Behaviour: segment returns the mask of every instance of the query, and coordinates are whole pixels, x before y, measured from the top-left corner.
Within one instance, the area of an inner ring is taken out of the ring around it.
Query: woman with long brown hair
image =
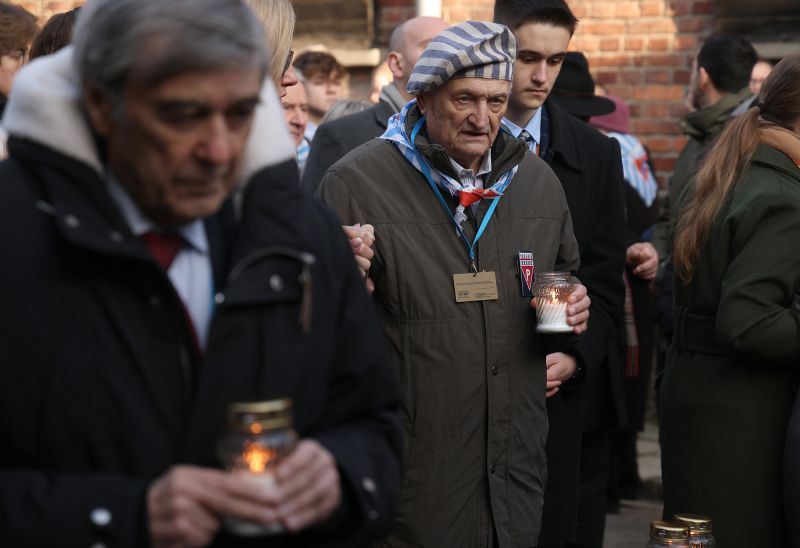
[[[680,197],[684,206],[675,231],[675,340],[669,353],[663,381],[662,457],[666,518],[678,512],[710,515],[720,547],[788,546],[782,499],[782,464],[786,429],[800,380],[800,314],[791,306],[800,288],[800,55],[793,54],[778,64],[763,85],[759,104],[729,123],[704,161],[689,195]]]

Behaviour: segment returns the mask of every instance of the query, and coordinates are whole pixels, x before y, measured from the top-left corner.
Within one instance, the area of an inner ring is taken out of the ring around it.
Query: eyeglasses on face
[[[291,65],[295,52],[292,50],[290,50],[286,59],[282,74],[285,75]]]

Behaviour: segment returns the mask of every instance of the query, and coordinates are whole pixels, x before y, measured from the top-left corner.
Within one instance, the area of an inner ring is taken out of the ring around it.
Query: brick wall
[[[568,0],[569,5],[580,19],[579,27],[571,43],[571,49],[583,51],[588,57],[593,75],[609,92],[625,99],[631,108],[633,131],[647,144],[653,156],[659,179],[663,185],[674,167],[675,160],[685,141],[678,128],[677,119],[685,113],[683,99],[690,76],[691,60],[699,45],[713,27],[713,2],[709,0]],[[414,0],[376,0],[376,20],[379,44],[385,47],[392,29],[400,22],[414,15]],[[471,19],[487,20],[492,17],[494,0],[442,0],[442,16],[450,22],[455,23]]]

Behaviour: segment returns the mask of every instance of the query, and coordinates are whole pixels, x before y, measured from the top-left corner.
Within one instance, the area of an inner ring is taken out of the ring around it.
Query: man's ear
[[[427,106],[427,93],[421,93],[416,96],[417,104],[420,111],[424,116],[426,114]]]
[[[403,68],[403,58],[401,54],[395,51],[391,51],[387,57],[387,65],[395,80],[403,81],[405,77],[405,72]]]
[[[709,75],[706,70],[701,66],[698,70],[698,82],[700,89],[704,90],[708,88],[708,86],[713,84]]]
[[[86,85],[83,89],[83,101],[91,124],[94,130],[100,135],[104,137],[108,135],[112,126],[112,121],[113,107],[107,95],[94,86]]]

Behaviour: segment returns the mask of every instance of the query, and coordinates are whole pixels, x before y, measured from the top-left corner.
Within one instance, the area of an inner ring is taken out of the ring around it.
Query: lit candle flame
[[[246,446],[242,456],[249,470],[254,473],[264,473],[268,463],[272,460],[273,454],[273,450],[257,442],[249,442]]]
[[[559,302],[555,289],[554,289],[552,290],[551,291],[551,303],[554,304],[558,304]]]

